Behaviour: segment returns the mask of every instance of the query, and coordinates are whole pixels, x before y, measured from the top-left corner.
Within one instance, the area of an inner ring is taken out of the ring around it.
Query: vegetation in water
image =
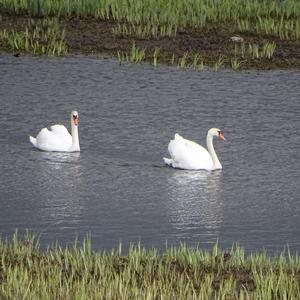
[[[61,30],[59,26],[58,20],[54,18],[50,19],[46,19],[42,20],[36,20],[30,19],[27,26],[21,31],[9,30],[11,31],[5,29],[0,32],[0,39],[5,46],[4,47],[16,53],[22,52],[31,53],[38,55],[59,56],[67,54],[68,47],[67,47],[65,39],[65,34],[64,30]]]
[[[211,252],[197,248],[190,248],[184,245],[177,247],[167,247],[161,254],[154,248],[148,250],[139,245],[132,245],[125,254],[121,244],[110,252],[101,251],[97,252],[92,251],[90,237],[86,238],[80,246],[77,240],[72,246],[62,248],[57,244],[42,251],[35,236],[28,234],[21,238],[16,233],[11,240],[0,240],[0,299],[140,299],[265,299],[298,299],[300,292],[300,260],[298,255],[291,255],[288,251],[277,256],[271,257],[265,252],[252,254],[247,256],[242,248],[236,245],[227,251],[222,251],[216,243]]]
[[[223,66],[231,67],[235,70],[252,67],[260,68],[277,67],[300,67],[300,2],[296,0],[287,0],[283,1],[273,0],[210,0],[176,0],[171,2],[163,0],[110,0],[106,1],[96,0],[0,0],[0,19],[2,42],[0,39],[0,49],[7,49],[7,43],[3,42],[3,36],[8,40],[26,41],[24,23],[30,19],[37,20],[58,17],[60,25],[66,32],[65,36],[60,36],[61,40],[65,41],[64,49],[69,48],[71,52],[96,53],[108,53],[118,57],[121,61],[128,60],[134,62],[149,61],[155,65],[158,61],[173,64],[183,68],[191,67],[201,71],[205,65],[209,66],[216,70]],[[139,58],[131,59],[135,54],[131,53],[134,43],[137,50],[145,52],[143,57],[138,53]],[[63,55],[67,50],[54,51],[54,55]],[[31,47],[28,52],[34,52],[35,47]],[[197,57],[202,57],[199,61],[199,67]],[[155,49],[160,49],[158,53]]]
[[[256,0],[252,1],[242,0],[228,0],[220,1],[214,0],[210,1],[204,0],[176,0],[171,2],[162,0],[130,0],[126,1],[112,0],[107,1],[91,0],[78,0],[74,1],[64,0],[0,0],[1,11],[13,14],[26,14],[32,17],[44,17],[53,16],[68,17],[73,16],[82,17],[86,17],[90,16],[101,19],[111,19],[120,22],[126,22],[130,24],[146,24],[156,26],[160,26],[173,25],[179,27],[189,26],[202,27],[210,23],[228,23],[232,24],[241,31],[252,31],[276,34],[280,35],[280,32],[290,33],[284,36],[299,37],[300,23],[300,3],[296,0],[277,1],[269,0]]]

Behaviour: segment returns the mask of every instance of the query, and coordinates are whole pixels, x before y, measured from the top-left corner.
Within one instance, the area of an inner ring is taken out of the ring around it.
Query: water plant
[[[145,59],[145,49],[141,49],[136,46],[135,42],[133,42],[130,52],[131,53],[129,53],[122,51],[117,51],[117,53],[118,59],[120,63],[124,61],[134,63],[140,63],[144,61]]]
[[[283,15],[282,15],[275,18],[271,16],[267,17],[263,16],[259,16],[254,19],[242,19],[238,20],[236,25],[236,29],[241,32],[254,32],[258,34],[262,34],[270,36],[274,36],[278,37],[283,40],[298,39],[300,38],[300,19],[285,19]]]
[[[171,59],[170,60],[170,64],[173,65],[174,65],[175,61],[175,55],[173,52]]]
[[[28,233],[21,237],[17,233],[9,240],[0,239],[0,295],[1,299],[234,299],[297,299],[300,293],[300,260],[297,254],[292,255],[289,251],[273,256],[268,256],[265,251],[246,255],[244,249],[234,244],[231,249],[223,250],[216,243],[212,250],[202,250],[198,247],[189,247],[184,244],[177,246],[169,246],[161,253],[155,248],[147,249],[138,244],[133,244],[127,249],[123,249],[122,244],[109,251],[93,251],[90,235],[82,243],[75,239],[74,244],[64,248],[56,244],[44,250],[40,249],[39,241],[35,236]]]
[[[110,33],[102,35],[108,38],[103,46],[90,36],[82,34],[80,43],[68,33],[70,49],[80,50],[87,45],[86,40],[95,46],[94,50],[87,47],[82,52],[101,52],[105,54],[117,54],[120,61],[131,61],[135,63],[148,60],[155,65],[158,57],[153,54],[155,47],[160,48],[160,60],[182,68],[190,67],[199,70],[203,69],[204,64],[212,66],[217,71],[222,64],[234,68],[242,68],[255,66],[277,65],[295,65],[294,61],[287,62],[286,55],[290,57],[297,52],[300,36],[300,2],[296,0],[277,1],[273,0],[257,0],[253,1],[241,0],[208,1],[204,0],[174,0],[170,6],[169,1],[159,0],[130,0],[126,1],[112,0],[101,1],[97,0],[78,0],[74,1],[66,0],[0,0],[0,13],[5,19],[6,32],[2,31],[1,48],[4,44],[15,51],[19,48],[28,49],[24,51],[51,55],[51,52],[43,42],[36,43],[35,47],[31,47],[31,43],[25,30],[18,30],[12,31],[7,21],[11,16],[20,15],[37,19],[36,22],[41,22],[42,18],[58,17],[60,24],[66,24],[67,29],[72,31],[74,23],[77,30],[83,29],[77,23],[89,22],[93,17],[92,22],[102,24],[103,20],[108,22],[106,28]],[[57,45],[50,47],[56,55],[63,55],[67,50],[64,34],[55,39]],[[288,49],[283,55],[275,55],[277,47],[275,43],[280,44],[281,51]],[[136,53],[131,45],[133,39],[140,46]],[[242,36],[242,40],[238,42],[230,37],[238,35]],[[192,44],[187,47],[185,43],[192,37]],[[203,53],[200,60],[194,52]],[[241,66],[233,57],[244,62]],[[204,43],[199,38],[205,33]],[[111,36],[118,42],[116,43],[110,41]],[[175,50],[170,45],[174,39]],[[28,27],[29,36],[33,30]],[[118,41],[123,38],[128,41]],[[111,43],[110,48],[105,44]],[[84,30],[89,30],[87,25]],[[215,37],[213,42],[211,36]],[[75,45],[73,49],[71,42]]]
[[[223,65],[225,60],[223,56],[221,56],[223,55],[219,56],[218,60],[214,63],[213,67],[214,71],[218,71],[221,66]]]
[[[155,48],[153,54],[153,64],[155,68],[157,65],[159,52],[160,50],[160,48],[156,47]]]
[[[179,58],[178,63],[178,67],[182,68],[186,68],[188,65],[187,66],[188,56],[189,55],[188,52],[185,52],[182,57]]]
[[[202,71],[204,70],[204,63],[202,59],[198,64],[196,68],[197,70]]]
[[[176,32],[177,28],[172,25],[156,26],[158,25],[148,24],[137,25],[135,24],[120,24],[121,23],[118,24],[112,28],[112,33],[117,36],[124,37],[131,37],[144,38],[144,39],[153,38],[172,37],[176,36]]]
[[[250,21],[247,19],[240,19],[242,20],[237,20],[237,24],[236,24],[238,31],[242,32],[246,32],[250,31],[251,25],[250,26]]]
[[[237,57],[233,57],[235,58],[231,59],[231,67],[233,70],[237,70],[240,69],[242,63],[241,59],[240,61]]]
[[[267,41],[263,43],[262,48],[261,56],[263,57],[267,57],[269,60],[272,56],[273,57],[276,47],[276,44],[273,42],[271,42]]]
[[[46,55],[51,56],[56,55],[58,56],[67,54],[68,49],[65,40],[65,31],[60,29],[58,21],[55,17],[50,19],[39,20],[37,21],[33,20],[29,20],[28,24],[23,31],[5,30],[0,31],[0,39],[14,52],[24,52],[31,53],[39,55]]]
[[[160,34],[169,33],[173,34],[177,27],[194,26],[201,28],[209,23],[217,23],[234,24],[242,30],[251,28],[253,23],[258,24],[257,28],[267,32],[270,28],[276,26],[269,20],[277,20],[283,24],[292,20],[294,22],[300,18],[300,4],[298,0],[275,1],[263,0],[259,1],[233,0],[218,1],[216,6],[216,1],[198,0],[194,1],[190,0],[185,1],[181,0],[174,0],[171,6],[168,1],[158,0],[138,0],[124,1],[121,3],[117,0],[104,1],[92,0],[79,0],[75,1],[63,0],[59,1],[45,0],[0,0],[0,8],[2,12],[13,14],[25,14],[34,17],[46,17],[54,15],[64,17],[74,16],[79,17],[84,17],[91,16],[97,18],[114,20],[122,23],[125,22],[131,26],[135,24],[142,27],[152,25],[160,30]],[[277,26],[285,27],[282,24]],[[273,32],[278,31],[274,29]]]
[[[271,59],[274,55],[276,48],[276,42],[265,41],[261,44],[253,43],[248,43],[248,44],[247,48],[245,43],[242,43],[239,45],[236,44],[234,50],[234,56],[235,58],[230,61],[236,65],[236,61],[239,56],[243,58],[252,59],[257,59],[266,58]]]
[[[192,64],[191,62],[191,67],[196,70],[201,71],[205,70],[204,69],[204,62],[201,55],[199,53],[195,53],[191,58]]]
[[[261,46],[257,44],[253,44],[249,43],[249,55],[253,57],[254,58],[266,58],[270,59],[274,54],[276,48],[276,44],[273,42],[265,41]]]
[[[145,60],[145,49],[140,49],[137,47],[136,46],[134,42],[131,49],[131,53],[130,60],[132,63],[139,63]]]
[[[251,57],[252,55],[252,58],[257,58],[257,60],[260,56],[259,49],[259,45],[255,43],[253,44],[249,43],[248,46],[249,46],[248,48],[248,52]]]

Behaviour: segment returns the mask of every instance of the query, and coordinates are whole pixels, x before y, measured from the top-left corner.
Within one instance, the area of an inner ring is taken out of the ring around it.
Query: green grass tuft
[[[5,45],[4,47],[14,52],[31,53],[37,55],[60,56],[65,55],[68,51],[68,49],[65,40],[65,31],[60,29],[58,20],[55,17],[50,19],[38,20],[36,21],[32,19],[29,20],[28,25],[23,31],[16,31],[12,30],[10,31],[4,30],[0,31],[0,41]]]
[[[28,234],[21,238],[16,233],[11,240],[0,240],[0,299],[7,299],[267,299],[297,299],[300,293],[300,262],[298,254],[292,255],[288,252],[270,258],[265,252],[246,255],[243,248],[235,244],[230,251],[222,251],[216,243],[211,251],[188,247],[184,244],[178,247],[167,247],[161,255],[156,248],[146,249],[139,244],[132,244],[127,252],[123,253],[121,244],[110,252],[92,251],[91,238],[87,237],[81,245],[76,240],[73,246],[63,248],[58,245],[51,247],[44,251],[40,250],[39,241],[35,236]]]

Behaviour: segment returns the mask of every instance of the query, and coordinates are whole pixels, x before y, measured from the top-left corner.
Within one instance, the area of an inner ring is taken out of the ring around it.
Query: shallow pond
[[[149,65],[119,65],[115,60],[77,57],[58,59],[23,57],[17,58],[1,54],[0,59],[0,100],[1,190],[0,231],[3,237],[9,235],[17,228],[22,232],[28,228],[40,233],[41,243],[45,245],[56,240],[64,244],[73,242],[76,236],[80,238],[91,232],[93,249],[110,249],[122,241],[126,247],[132,242],[140,241],[147,247],[156,246],[163,250],[166,243],[176,245],[182,242],[210,249],[217,239],[224,249],[237,242],[250,251],[266,249],[272,252],[282,251],[287,244],[294,251],[300,249],[300,150],[300,71],[234,72],[230,71],[210,72],[186,71],[160,66],[156,69]],[[167,143],[177,132],[204,145],[207,131],[211,127],[219,127],[225,132],[226,142],[215,141],[215,148],[224,169],[216,172],[175,170],[163,165],[162,157],[167,155]],[[78,109],[80,121],[79,128],[81,153],[67,154],[43,152],[33,149],[28,139],[29,135],[36,135],[41,128],[58,123],[70,126],[69,116],[72,109]]]

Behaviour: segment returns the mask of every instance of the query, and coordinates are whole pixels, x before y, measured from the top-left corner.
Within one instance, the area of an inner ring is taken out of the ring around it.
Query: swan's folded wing
[[[57,138],[57,134],[56,136],[51,130],[50,132],[47,128],[43,128],[38,134],[36,138],[36,141],[37,147],[43,150],[47,150],[50,149],[58,143],[60,139]]]
[[[184,139],[180,136],[181,135],[175,134],[174,140],[169,141],[168,150],[170,154],[170,155],[174,161],[180,161],[184,159],[187,150],[184,143]]]
[[[173,166],[178,168],[187,169],[192,169],[193,167],[193,163],[194,159],[193,155],[191,155],[190,151],[186,145],[185,141],[186,140],[179,135],[177,133],[174,138],[174,140],[171,140],[168,146],[168,150],[172,159],[173,159]]]
[[[180,153],[184,152],[184,154],[194,157],[197,156],[202,156],[206,157],[208,155],[209,157],[209,154],[207,150],[203,147],[197,143],[195,142],[184,138],[178,134],[175,134],[174,141],[173,139],[170,143],[174,144],[172,146],[176,145],[175,150],[180,150]],[[173,149],[175,148],[173,147],[172,147]]]
[[[54,125],[50,127],[52,132],[57,135],[61,137],[71,137],[71,136],[65,126],[57,124],[55,125]]]
[[[51,130],[57,138],[58,139],[62,141],[59,144],[64,148],[70,148],[72,145],[72,137],[69,133],[65,126],[57,124],[57,125],[50,126]]]
[[[72,138],[69,134],[67,135],[63,133],[63,130],[59,132],[57,132],[54,128],[54,132],[51,130],[50,132],[47,128],[43,128],[39,133],[36,138],[37,142],[37,147],[42,150],[47,151],[66,151],[71,147],[72,143]],[[51,128],[52,129],[53,125]]]
[[[210,155],[207,150],[200,145],[192,141],[182,138],[180,135],[176,134],[174,140],[171,140],[168,147],[169,152],[177,167],[187,169],[195,169],[202,168],[202,166],[209,168],[212,161]]]
[[[210,156],[207,150],[203,147],[197,143],[186,139],[182,139],[184,140],[184,143],[191,155],[194,156],[194,155],[199,157],[200,156],[204,158],[210,158]]]

